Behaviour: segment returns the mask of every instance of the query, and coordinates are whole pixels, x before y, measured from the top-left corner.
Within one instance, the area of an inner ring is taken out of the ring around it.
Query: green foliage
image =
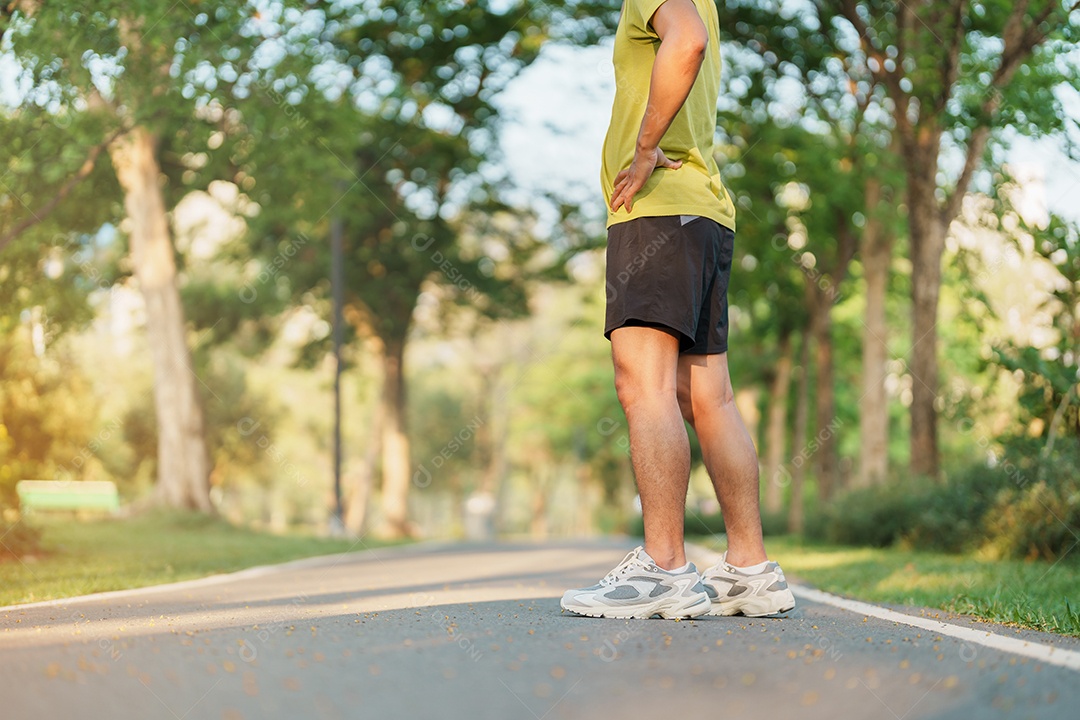
[[[983,518],[996,501],[1000,491],[1009,485],[1009,475],[1001,469],[977,464],[941,483],[934,483],[924,479],[908,478],[880,485],[849,491],[821,511],[815,521],[807,525],[807,536],[842,544],[887,547],[899,543],[918,549],[959,552],[977,547],[982,541]]]
[[[88,472],[94,456],[89,449],[96,441],[98,408],[87,379],[71,355],[60,348],[52,348],[42,357],[35,356],[26,329],[0,336],[0,507],[17,507],[16,483],[26,479],[80,479]]]
[[[949,552],[960,552],[975,549],[981,542],[985,517],[994,506],[1003,490],[1009,487],[1012,479],[1003,468],[977,463],[950,477],[946,483],[930,485],[917,498],[919,506],[910,526],[902,531],[901,536],[905,545],[919,549]]]
[[[1080,444],[1070,441],[1046,459],[1031,451],[1031,443],[1017,443],[993,467],[982,463],[964,469],[943,483],[910,480],[850,491],[822,512],[809,535],[842,544],[886,547],[898,544],[911,548],[955,553],[980,550],[998,558],[1055,560],[1065,556],[1080,542],[1080,480],[1074,471],[1080,461]]]
[[[831,542],[849,545],[864,545],[872,547],[886,547],[895,544],[914,523],[921,510],[921,495],[927,491],[925,482],[920,480],[906,480],[847,492],[822,510],[824,538]]]
[[[1076,472],[1080,459],[1080,442],[1069,440],[1059,445],[1052,456],[1022,455],[1014,450],[1002,466],[1002,473],[1008,475],[1010,483],[986,514],[984,533],[986,550],[995,557],[1056,560],[1063,557],[1080,544],[1080,477]]]
[[[1059,217],[1053,216],[1046,228],[1026,227],[1034,236],[1036,253],[1050,263],[1061,277],[1061,282],[1041,307],[1051,313],[1056,336],[1055,342],[1044,347],[1021,346],[1011,342],[1001,343],[994,348],[992,362],[1020,380],[1018,430],[1023,436],[1034,423],[1039,422],[1039,436],[1049,442],[1059,437],[1080,438],[1080,399],[1077,395],[1077,384],[1080,379],[1080,230]]]
[[[1080,543],[1080,482],[1075,475],[1075,465],[1065,474],[1060,475],[1051,480],[1037,482],[1029,487],[1004,494],[987,518],[988,547],[999,557],[1054,560],[1064,556]]]
[[[273,448],[280,411],[261,393],[250,387],[241,361],[224,351],[210,352],[204,349],[195,353],[196,371],[202,382],[206,398],[204,405],[208,448],[211,452],[213,469],[212,484],[229,488],[246,481],[266,487],[277,474],[282,482],[293,480],[283,469],[281,459]],[[136,482],[156,475],[157,431],[153,393],[149,387],[137,393],[123,415],[121,429],[131,455],[116,463],[114,472],[120,487],[129,493],[137,494],[145,490]]]
[[[468,3],[394,0],[358,12],[357,7],[317,2],[302,24],[288,14],[271,19],[293,34],[297,49],[267,76],[268,87],[221,82],[216,93],[221,103],[240,110],[244,132],[258,133],[260,143],[238,142],[234,158],[255,186],[251,196],[262,206],[251,235],[236,252],[243,257],[253,250],[263,268],[273,262],[284,239],[300,231],[316,239],[281,270],[295,301],[313,302],[327,298],[331,220],[338,218],[343,225],[347,316],[357,330],[379,336],[388,345],[401,344],[407,336],[416,302],[425,283],[435,284],[444,306],[467,305],[485,317],[514,318],[526,313],[526,277],[545,269],[535,262],[545,248],[531,229],[531,209],[506,207],[500,196],[507,174],[498,165],[496,93],[537,57],[541,44],[554,35],[587,42],[615,23],[612,8],[604,3],[564,2],[506,6],[488,1]],[[338,72],[331,83],[328,69]]]
[[[409,393],[412,441],[410,445],[413,463],[418,475],[416,482],[419,487],[447,491],[459,498],[475,488],[486,464],[483,456],[491,422],[488,411],[475,388],[463,381],[458,369],[456,382],[445,382],[446,376],[439,377],[444,382],[432,383],[438,371],[429,371],[414,383]]]

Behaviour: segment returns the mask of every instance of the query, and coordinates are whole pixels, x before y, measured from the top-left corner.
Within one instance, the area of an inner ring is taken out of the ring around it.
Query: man
[[[713,151],[721,67],[717,10],[712,0],[624,0],[614,48],[616,95],[603,153],[602,185],[609,206],[607,260],[608,294],[605,334],[611,342],[617,393],[628,420],[632,463],[642,505],[645,541],[594,587],[566,591],[561,607],[576,613],[600,617],[694,617],[702,614],[763,616],[792,610],[795,600],[777,563],[769,562],[763,545],[759,507],[758,463],[755,449],[734,402],[727,361],[728,309],[726,296],[733,251],[735,208],[720,179]],[[729,548],[720,563],[701,574],[685,559],[683,524],[691,456],[684,418],[696,432],[725,520]]]

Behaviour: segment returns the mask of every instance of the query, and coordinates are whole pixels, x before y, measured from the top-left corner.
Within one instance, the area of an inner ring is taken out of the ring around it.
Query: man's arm
[[[644,185],[656,167],[661,166],[674,169],[681,166],[681,162],[670,161],[659,148],[659,142],[690,93],[703,61],[708,40],[708,33],[692,0],[666,0],[654,13],[651,23],[661,41],[655,59],[651,77],[647,109],[640,128],[635,155],[630,167],[622,170],[616,175],[611,207],[613,212],[624,204],[628,212],[632,210],[633,197]]]

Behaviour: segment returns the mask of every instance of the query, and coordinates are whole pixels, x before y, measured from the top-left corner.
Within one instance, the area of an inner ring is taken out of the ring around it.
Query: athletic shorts
[[[680,216],[640,218],[612,225],[608,231],[607,256],[607,297],[605,335],[609,340],[613,330],[625,326],[657,327],[678,337],[682,354],[717,354],[726,352],[728,347],[728,308],[727,293],[733,254],[734,231],[708,218],[697,217],[683,225]]]

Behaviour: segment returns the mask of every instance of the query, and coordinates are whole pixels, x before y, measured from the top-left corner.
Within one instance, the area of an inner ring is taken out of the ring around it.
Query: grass
[[[28,521],[41,531],[41,552],[20,559],[8,558],[0,562],[0,606],[68,597],[90,593],[131,588],[190,579],[306,557],[357,550],[372,546],[366,539],[363,545],[347,539],[334,539],[294,535],[274,535],[231,525],[223,520],[194,514],[156,512],[125,519],[105,519],[81,522],[69,518],[45,517]]]
[[[1067,557],[1056,563],[984,560],[968,555],[954,555],[897,549],[855,548],[831,545],[784,536],[766,538],[766,544],[771,558],[779,562],[788,573],[823,590],[863,600],[940,609],[1013,626],[1080,637],[1080,558]],[[719,550],[726,544],[719,537],[706,538],[705,544]]]

